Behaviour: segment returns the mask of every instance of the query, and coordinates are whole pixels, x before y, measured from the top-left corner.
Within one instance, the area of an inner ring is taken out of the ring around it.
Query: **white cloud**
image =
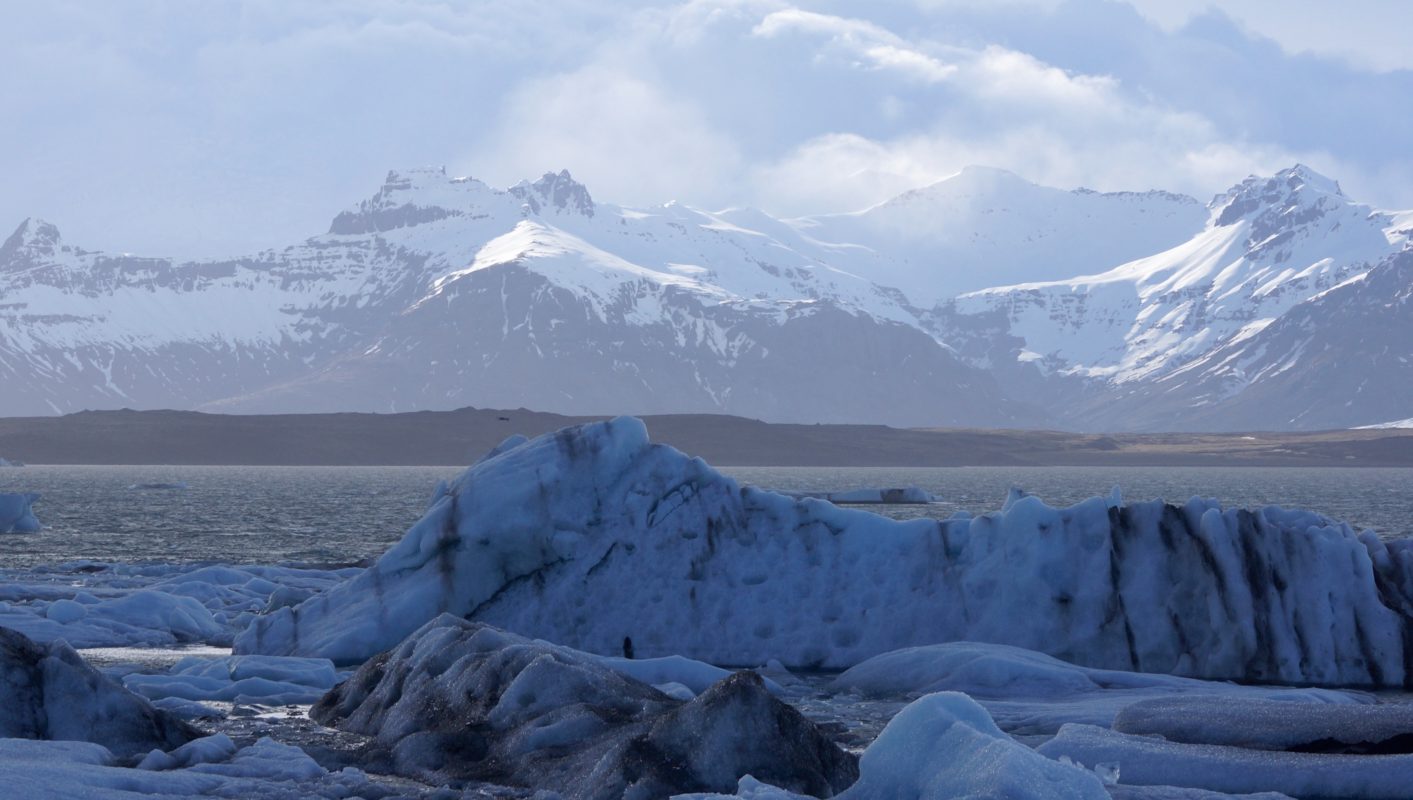
[[[647,204],[674,199],[686,191],[696,202],[727,196],[727,185],[740,167],[740,157],[728,136],[715,131],[706,115],[687,100],[632,72],[614,66],[596,65],[566,74],[528,81],[516,90],[499,119],[493,141],[465,160],[490,165],[493,181],[504,183],[566,167],[597,196],[619,202]]]
[[[1315,57],[1294,58],[1216,13],[1188,27],[1156,25],[1123,3],[1038,0],[899,0],[848,6],[831,0],[689,0],[681,2],[358,0],[213,0],[200,4],[134,0],[121,5],[57,0],[15,5],[0,32],[0,73],[24,78],[0,82],[0,165],[8,186],[0,201],[0,227],[34,213],[53,218],[76,245],[140,252],[225,255],[318,233],[336,211],[372,191],[386,169],[437,163],[502,184],[567,167],[601,199],[632,203],[750,204],[789,213],[853,209],[977,163],[1005,167],[1037,182],[1108,189],[1169,188],[1205,196],[1250,173],[1305,161],[1339,179],[1352,195],[1386,206],[1413,206],[1413,121],[1398,101],[1413,94],[1413,73],[1378,73]],[[1374,18],[1396,32],[1409,14],[1380,0],[1350,12],[1364,30]],[[1256,30],[1273,32],[1274,1],[1241,0]],[[1280,25],[1299,27],[1301,15],[1286,13]]]
[[[891,70],[924,82],[943,82],[957,73],[957,67],[939,59],[881,27],[864,20],[846,18],[791,8],[768,13],[753,30],[753,35],[770,38],[793,32],[824,35],[839,52],[857,59],[864,65],[874,69]]]

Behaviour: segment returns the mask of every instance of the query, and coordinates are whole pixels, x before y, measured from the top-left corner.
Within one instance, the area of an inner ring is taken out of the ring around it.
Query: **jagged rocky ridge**
[[[123,407],[269,412],[524,407],[567,413],[725,412],[777,421],[1140,429],[1297,428],[1374,424],[1409,416],[1405,314],[1384,325],[1377,298],[1409,289],[1407,270],[1385,270],[1386,286],[1353,302],[1329,297],[1406,247],[1413,216],[1378,212],[1344,197],[1337,184],[1299,165],[1269,178],[1250,178],[1208,205],[1164,192],[1104,194],[1041,188],[1001,170],[975,169],[858,213],[784,221],[748,208],[709,213],[675,204],[637,210],[600,202],[563,171],[503,190],[431,169],[390,173],[374,196],[337,215],[326,233],[293,246],[234,259],[189,263],[88,251],[64,241],[54,224],[28,219],[0,247],[0,413],[15,415]]]
[[[858,776],[857,758],[839,748],[796,710],[773,697],[755,672],[740,672],[721,680],[690,701],[679,700],[603,666],[591,656],[545,642],[539,642],[443,614],[419,628],[397,646],[365,663],[350,679],[331,690],[312,708],[311,717],[324,724],[371,736],[396,772],[441,784],[472,780],[553,791],[572,800],[607,800],[626,797],[663,797],[689,791],[732,791],[747,773],[781,788],[826,798],[851,785]]]
[[[390,648],[436,614],[448,612],[591,652],[615,655],[628,635],[641,656],[678,654],[717,664],[759,664],[776,657],[790,666],[846,667],[876,654],[915,645],[964,640],[1016,645],[1092,667],[1250,681],[1379,686],[1409,686],[1413,662],[1413,544],[1383,541],[1313,513],[1273,508],[1239,510],[1196,498],[1181,505],[1096,498],[1063,510],[1017,494],[1000,512],[967,518],[899,521],[814,500],[798,500],[744,486],[667,446],[651,444],[640,420],[624,418],[564,430],[501,449],[437,493],[425,517],[370,569],[299,604],[257,618],[235,641],[236,652],[318,656],[354,664]]]

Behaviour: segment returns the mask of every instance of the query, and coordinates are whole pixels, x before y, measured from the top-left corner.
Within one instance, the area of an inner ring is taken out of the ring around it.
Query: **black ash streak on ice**
[[[315,655],[355,664],[392,645],[436,613],[448,611],[591,652],[618,653],[627,634],[641,656],[680,654],[714,663],[758,664],[777,657],[791,667],[840,668],[889,650],[940,641],[978,640],[1023,646],[1086,665],[1252,682],[1401,686],[1409,681],[1413,545],[1385,542],[1305,511],[1223,509],[1209,502],[1128,504],[1097,498],[1066,509],[1052,509],[1033,497],[1014,496],[1002,512],[968,519],[899,521],[746,488],[668,447],[649,443],[640,423],[627,418],[562,431],[484,460],[443,492],[407,538],[367,572],[297,608],[257,619],[235,644],[238,652]],[[358,622],[377,617],[385,603],[397,608],[386,629]],[[871,624],[870,612],[888,609],[889,625]],[[830,596],[853,598],[852,609],[830,601]]]

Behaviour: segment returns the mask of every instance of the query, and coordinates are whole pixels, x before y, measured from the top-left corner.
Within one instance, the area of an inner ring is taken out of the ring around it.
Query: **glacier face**
[[[773,658],[793,666],[838,668],[902,647],[965,640],[1016,645],[1091,667],[1252,681],[1399,686],[1409,682],[1413,644],[1413,545],[1383,542],[1313,513],[1272,508],[1237,511],[1200,498],[1181,505],[1096,498],[1066,509],[1052,509],[1033,497],[1014,497],[1003,511],[967,519],[902,521],[741,486],[699,460],[650,442],[640,420],[622,418],[548,434],[483,460],[438,493],[425,516],[369,570],[299,604],[258,617],[235,641],[236,652],[326,657],[343,664],[362,661],[393,646],[430,618],[448,612],[591,652],[616,655],[628,636],[639,656],[681,655],[717,664],[761,664]]]

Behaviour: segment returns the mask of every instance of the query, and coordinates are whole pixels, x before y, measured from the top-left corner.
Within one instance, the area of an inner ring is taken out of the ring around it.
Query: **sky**
[[[567,167],[600,200],[647,206],[674,200],[705,208],[750,205],[784,216],[859,209],[976,164],[1006,168],[1040,184],[1108,190],[1166,189],[1208,198],[1243,178],[1302,162],[1340,181],[1347,194],[1381,208],[1413,208],[1413,49],[1406,46],[1413,5],[1405,0],[1226,0],[1219,10],[1200,0],[689,0],[682,2],[371,0],[124,0],[0,0],[0,229],[37,216],[59,225],[67,242],[91,249],[191,258],[239,255],[321,234],[336,213],[375,192],[388,170],[433,164],[501,186]]]

